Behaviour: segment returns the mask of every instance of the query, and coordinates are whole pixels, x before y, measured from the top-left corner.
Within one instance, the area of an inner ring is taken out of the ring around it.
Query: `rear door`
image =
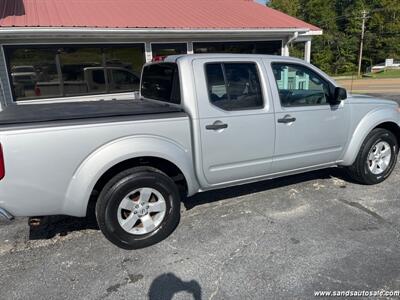
[[[300,63],[274,62],[271,65],[273,76],[272,82],[274,94],[276,117],[276,146],[273,167],[274,173],[322,165],[336,162],[340,158],[347,140],[350,116],[348,110],[343,101],[340,105],[333,106],[329,104],[329,98],[332,92],[332,85],[320,74],[308,66]]]
[[[240,60],[236,59],[221,60],[215,60],[195,59],[193,63],[199,115],[198,121],[200,130],[202,167],[207,182],[212,185],[258,177],[270,173],[274,149],[275,127],[273,109],[267,89],[264,67],[261,60]]]

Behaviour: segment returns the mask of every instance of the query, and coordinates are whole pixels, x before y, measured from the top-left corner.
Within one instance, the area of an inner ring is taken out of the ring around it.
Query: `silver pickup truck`
[[[206,55],[169,56],[164,62],[145,65],[141,76],[141,100],[17,105],[2,106],[0,113],[0,214],[10,219],[14,216],[40,216],[61,214],[82,217],[86,215],[90,199],[96,202],[97,223],[108,240],[125,249],[135,249],[149,246],[166,238],[179,223],[181,197],[204,191],[334,166],[345,166],[351,175],[362,184],[376,184],[388,177],[396,166],[400,131],[400,118],[399,107],[395,102],[363,96],[350,96],[322,71],[300,60],[286,57],[254,55],[212,54]]]

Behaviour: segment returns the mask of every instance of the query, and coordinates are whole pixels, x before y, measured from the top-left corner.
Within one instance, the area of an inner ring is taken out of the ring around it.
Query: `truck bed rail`
[[[155,114],[182,112],[180,108],[144,100],[105,100],[103,101],[92,101],[80,102],[58,103],[40,104],[18,105],[12,105],[8,106],[2,111],[0,111],[0,125],[12,125],[24,123],[31,123],[55,121],[94,118],[100,118],[118,116],[131,116]]]

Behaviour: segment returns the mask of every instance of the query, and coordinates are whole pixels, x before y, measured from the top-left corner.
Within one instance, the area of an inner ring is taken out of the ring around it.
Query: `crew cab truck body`
[[[82,217],[86,215],[90,198],[97,199],[96,214],[100,229],[110,241],[123,248],[134,249],[148,246],[162,240],[172,232],[179,222],[181,193],[190,196],[198,192],[334,166],[346,166],[355,179],[365,184],[379,183],[389,176],[397,161],[400,115],[397,103],[365,96],[350,96],[323,72],[301,60],[286,57],[253,55],[211,54],[204,55],[170,56],[163,62],[144,65],[141,81],[141,100],[129,101],[107,101],[88,103],[39,104],[7,106],[0,113],[0,213],[7,217],[18,216],[40,216],[61,214]]]

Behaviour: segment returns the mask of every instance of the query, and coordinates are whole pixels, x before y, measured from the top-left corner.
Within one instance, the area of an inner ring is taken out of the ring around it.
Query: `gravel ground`
[[[30,232],[25,219],[19,219],[12,223],[1,222],[0,227],[0,299],[239,299],[304,299],[313,298],[315,290],[400,290],[400,206],[398,184],[400,180],[400,170],[398,166],[391,177],[383,183],[375,186],[363,186],[351,182],[340,169],[331,169],[200,194],[186,200],[182,208],[183,214],[180,226],[168,239],[152,247],[136,251],[126,251],[117,248],[108,242],[97,229],[93,219],[53,217],[46,227]]]

